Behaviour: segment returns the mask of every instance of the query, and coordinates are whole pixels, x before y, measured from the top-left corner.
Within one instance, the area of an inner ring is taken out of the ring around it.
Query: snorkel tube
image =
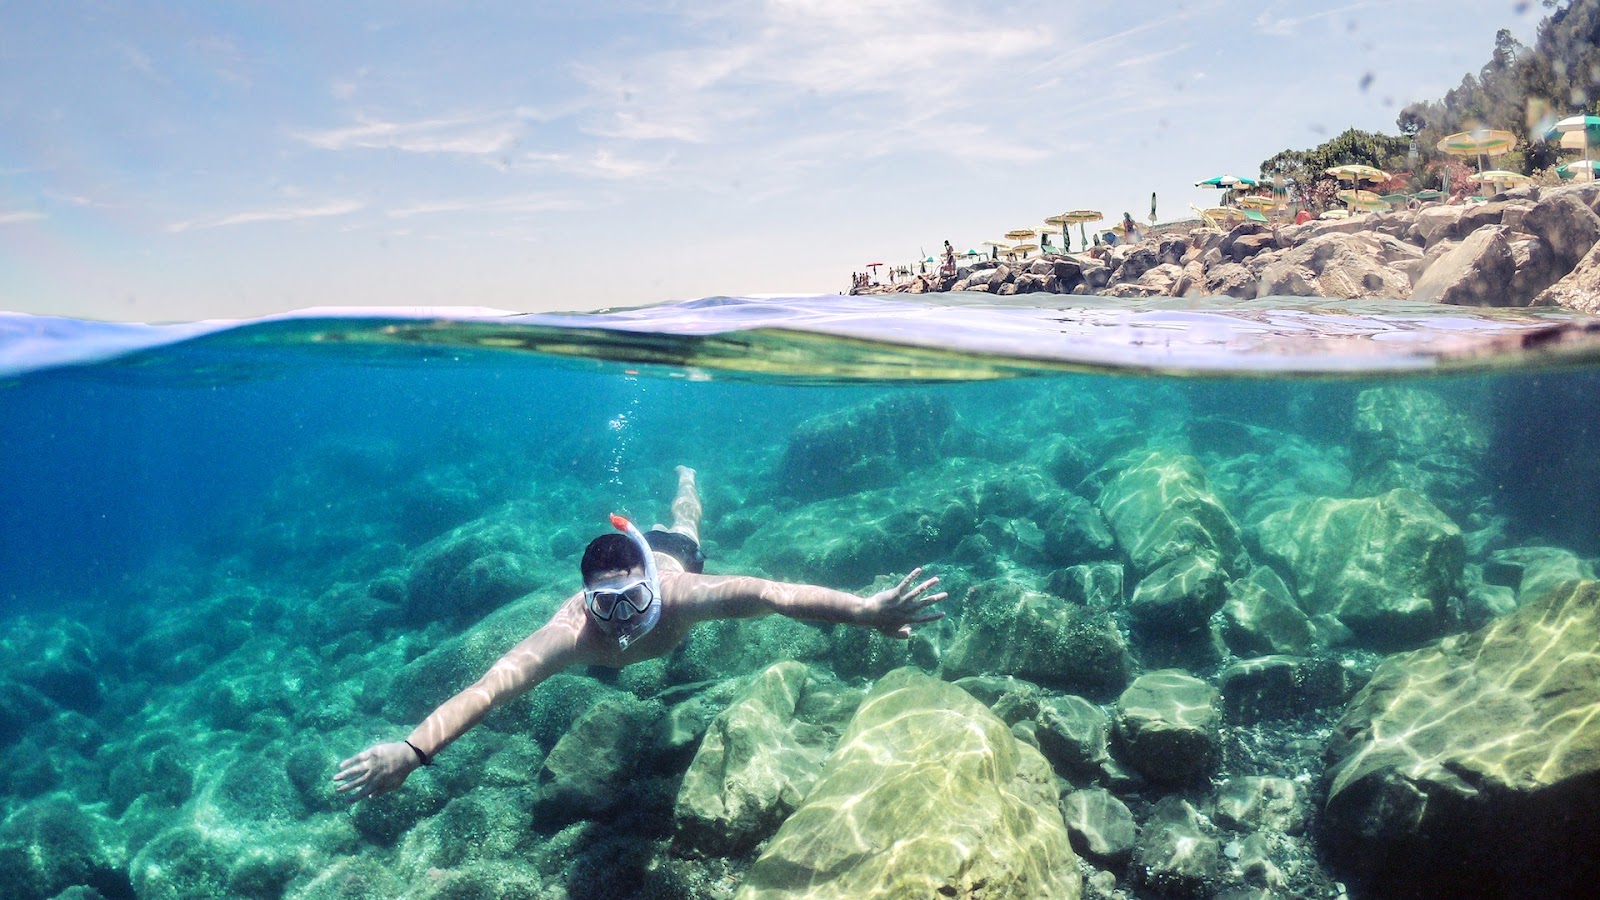
[[[614,513],[609,517],[613,527],[627,536],[639,550],[643,557],[645,575],[652,599],[648,608],[641,613],[630,615],[626,604],[619,604],[618,608],[626,618],[619,617],[610,623],[611,629],[615,635],[620,649],[625,651],[631,643],[651,630],[659,619],[661,611],[661,591],[654,554],[643,534],[625,517]]]

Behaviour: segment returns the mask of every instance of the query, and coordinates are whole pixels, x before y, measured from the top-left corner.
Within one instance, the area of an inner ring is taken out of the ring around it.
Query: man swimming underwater
[[[616,531],[599,536],[587,546],[581,562],[584,589],[564,602],[548,622],[509,651],[476,682],[435,709],[403,741],[377,744],[342,762],[332,780],[354,801],[397,789],[416,768],[430,764],[436,755],[495,709],[519,696],[553,675],[574,665],[595,665],[618,668],[671,653],[695,624],[712,619],[761,617],[775,612],[798,619],[868,626],[899,640],[909,637],[912,626],[941,619],[945,613],[929,608],[947,596],[944,592],[928,594],[937,577],[912,585],[922,570],[914,569],[894,587],[864,598],[824,587],[777,582],[746,576],[709,576],[702,574],[704,560],[699,551],[701,508],[693,469],[678,466],[679,489],[672,505],[673,527],[644,534],[620,515],[610,517]]]

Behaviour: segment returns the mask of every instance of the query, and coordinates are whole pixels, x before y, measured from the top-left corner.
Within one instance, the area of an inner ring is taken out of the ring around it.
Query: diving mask
[[[615,636],[620,650],[626,650],[629,645],[652,629],[660,618],[660,585],[653,552],[644,537],[630,521],[620,515],[612,514],[610,523],[629,538],[639,550],[644,560],[644,578],[611,585],[586,587],[584,592],[587,609],[603,629]]]

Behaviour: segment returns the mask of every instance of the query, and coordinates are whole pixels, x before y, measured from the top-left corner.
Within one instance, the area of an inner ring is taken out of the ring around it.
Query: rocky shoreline
[[[1547,188],[1529,186],[1501,193],[1486,202],[1463,205],[1440,204],[1295,225],[1246,222],[1226,231],[1203,226],[1169,228],[1133,244],[1094,247],[1086,253],[1045,255],[1017,261],[987,260],[896,284],[858,288],[853,293],[985,292],[1000,295],[1047,293],[1139,298],[1225,295],[1241,299],[1274,296],[1405,299],[1459,305],[1508,307],[1557,306],[1587,313],[1600,313],[1600,182]]]

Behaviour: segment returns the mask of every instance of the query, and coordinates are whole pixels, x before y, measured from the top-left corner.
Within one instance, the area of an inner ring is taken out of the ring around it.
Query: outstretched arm
[[[935,577],[915,584],[923,569],[917,568],[904,577],[896,586],[866,597],[819,586],[779,582],[751,577],[700,577],[691,589],[691,604],[699,613],[698,618],[755,617],[776,613],[799,619],[873,627],[892,638],[908,639],[913,625],[936,621],[945,614],[929,607],[948,596],[945,592],[927,593],[939,580]]]
[[[353,801],[398,789],[411,773],[483,719],[493,709],[514,699],[554,674],[577,662],[577,636],[583,611],[569,602],[544,626],[509,651],[476,682],[435,709],[403,741],[378,744],[340,763],[340,769],[333,777],[339,793],[348,793]]]

